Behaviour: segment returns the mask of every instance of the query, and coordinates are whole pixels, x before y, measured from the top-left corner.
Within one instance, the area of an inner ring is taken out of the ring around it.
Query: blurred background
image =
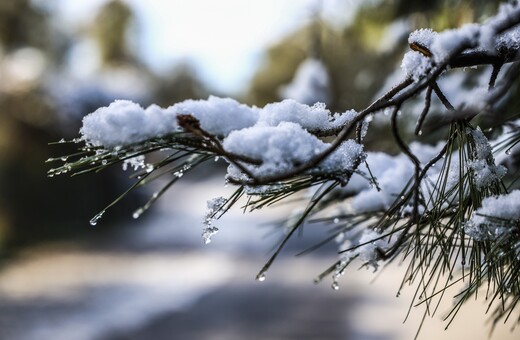
[[[363,108],[384,88],[402,76],[396,70],[407,47],[407,35],[416,28],[429,27],[439,30],[485,18],[496,11],[498,1],[451,1],[274,0],[250,1],[228,0],[153,1],[133,0],[1,0],[0,11],[0,339],[408,339],[414,336],[424,311],[417,307],[403,325],[413,289],[395,298],[405,268],[389,267],[374,283],[372,272],[351,270],[342,279],[339,291],[333,291],[328,281],[315,285],[312,280],[338,258],[335,244],[305,256],[293,256],[328,235],[316,225],[307,227],[305,234],[292,241],[262,283],[253,280],[282,234],[272,224],[292,211],[291,205],[245,215],[237,208],[215,224],[222,230],[205,246],[201,234],[206,200],[233,192],[224,182],[225,165],[220,162],[187,175],[152,209],[135,222],[131,213],[147,200],[154,188],[134,193],[108,212],[96,227],[89,226],[88,220],[132,184],[120,167],[97,175],[47,178],[45,159],[73,152],[74,145],[47,143],[77,137],[83,116],[117,99],[130,99],[146,106],[154,102],[164,107],[188,98],[206,98],[209,94],[228,96],[257,107],[289,97],[311,104],[322,100],[334,111]],[[489,338],[483,300],[463,309],[448,331],[443,332],[442,312],[425,322],[421,339]],[[386,132],[385,122],[375,126],[378,138],[369,139],[370,147],[395,151],[381,138]],[[520,333],[504,326],[495,330],[494,339],[518,339]]]

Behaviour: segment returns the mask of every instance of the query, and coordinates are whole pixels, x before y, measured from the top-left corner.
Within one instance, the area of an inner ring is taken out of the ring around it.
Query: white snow
[[[132,167],[134,171],[135,171],[141,168],[145,168],[146,164],[145,163],[145,157],[144,155],[141,155],[134,157],[124,160],[122,166],[123,171],[127,170],[129,166]]]
[[[456,29],[450,29],[439,32],[435,32],[430,29],[421,29],[411,32],[408,39],[409,44],[415,44],[427,49],[431,53],[431,57],[418,52],[414,53],[410,52],[406,53],[403,59],[401,67],[409,77],[416,81],[426,76],[431,66],[431,62],[441,63],[454,54],[469,49],[481,49],[493,52],[502,51],[505,49],[516,51],[520,45],[520,27],[513,27],[499,34],[498,33],[499,28],[510,21],[517,22],[520,17],[520,5],[516,4],[502,4],[497,15],[491,18],[481,25],[473,23],[466,24]]]
[[[509,2],[500,4],[497,14],[486,21],[482,26],[480,34],[479,43],[480,47],[492,51],[495,49],[499,49],[502,47],[508,47],[510,46],[514,48],[518,41],[518,27],[515,27],[497,36],[497,28],[512,18],[518,19],[520,15],[520,8],[519,3]]]
[[[207,209],[204,216],[203,221],[203,230],[201,235],[205,244],[211,243],[211,239],[219,230],[217,227],[212,225],[213,221],[216,219],[216,215],[222,207],[226,204],[227,200],[223,197],[217,197],[207,201]]]
[[[407,77],[411,77],[416,82],[423,78],[431,69],[433,65],[432,63],[432,59],[426,56],[419,52],[415,51],[408,51],[404,56],[401,65],[402,70],[404,71]]]
[[[299,165],[303,164],[326,149],[329,145],[304,129],[298,124],[291,122],[282,122],[275,126],[260,123],[252,127],[232,132],[223,142],[223,146],[227,151],[261,161],[261,166],[250,166],[249,170],[258,176],[265,176],[277,174],[290,170]],[[356,159],[362,155],[362,146],[350,140],[345,142],[319,166],[319,171],[330,172],[344,172],[351,171]],[[230,176],[237,177],[236,170],[232,165],[228,172]]]
[[[413,176],[413,166],[408,158],[402,154],[396,157],[393,157],[381,152],[375,152],[373,153],[368,153],[367,161],[373,174],[377,179],[381,191],[378,191],[376,187],[371,186],[365,181],[366,185],[352,200],[351,205],[353,210],[358,213],[383,210],[390,207],[406,183]],[[361,168],[366,172],[366,168]]]
[[[328,72],[321,60],[314,58],[306,58],[299,66],[291,83],[285,86],[280,89],[280,95],[284,98],[289,99],[293,99],[301,103],[311,105],[317,102],[327,103],[330,99],[330,82]]]
[[[416,43],[422,46],[423,47],[430,49],[431,45],[437,36],[439,34],[431,29],[427,28],[428,29],[419,29],[414,31],[410,33],[408,40],[408,44]]]
[[[216,136],[227,136],[231,131],[245,128],[254,125],[258,119],[258,109],[242,104],[231,98],[222,98],[214,96],[210,96],[207,100],[186,100],[169,107],[165,111],[173,115],[182,114],[190,114],[199,120],[202,129]]]
[[[329,111],[323,103],[317,103],[311,106],[303,104],[291,99],[287,99],[280,102],[268,104],[260,111],[260,115],[258,123],[262,124],[264,123],[270,126],[276,126],[282,122],[293,122],[310,131],[326,131],[343,126],[352,120],[357,116],[357,112],[353,110],[349,110],[341,114],[338,113],[334,114]]]
[[[479,128],[467,131],[472,136],[475,146],[473,153],[474,160],[469,162],[468,166],[472,171],[475,184],[479,190],[496,183],[506,174],[506,168],[501,165],[496,166],[492,153],[492,148],[487,139]]]
[[[380,191],[372,184],[358,174],[353,175],[348,185],[344,188],[338,189],[349,195],[354,195],[351,201],[351,208],[355,213],[359,213],[384,210],[391,206],[407,183],[413,176],[414,172],[414,168],[413,164],[407,156],[403,154],[393,156],[380,152],[368,152],[366,159],[372,173],[376,178]],[[416,143],[412,143],[410,147],[413,153],[417,155],[420,161],[424,164],[436,155],[440,150],[442,145],[433,146]],[[440,166],[433,166],[428,173],[431,179],[439,175]],[[368,175],[368,171],[364,164],[358,169]]]
[[[216,136],[224,137],[232,132],[258,125],[276,126],[282,122],[292,122],[299,125],[303,128],[315,132],[329,132],[342,127],[353,119],[358,113],[352,109],[342,113],[332,113],[321,103],[310,106],[289,99],[281,102],[268,104],[263,108],[251,107],[240,103],[233,99],[211,96],[206,100],[186,100],[164,109],[156,105],[152,105],[144,110],[140,105],[127,100],[116,100],[107,107],[103,107],[84,117],[82,127],[80,131],[83,140],[92,145],[110,148],[127,145],[170,134],[179,130],[176,119],[178,114],[188,114],[198,119],[202,129]]]
[[[83,118],[83,125],[80,131],[83,140],[95,146],[102,146],[110,148],[136,143],[155,137],[165,135],[174,131],[177,127],[176,119],[175,115],[162,109],[156,105],[152,105],[145,109],[137,104],[127,100],[116,100],[107,107],[98,108],[94,113],[88,115]]]
[[[477,241],[486,240],[494,240],[507,235],[514,230],[518,230],[520,223],[520,190],[516,190],[509,193],[495,197],[487,197],[482,202],[482,206],[476,210],[468,221],[465,226],[465,230],[468,235]]]
[[[430,49],[434,56],[435,60],[439,62],[450,56],[455,52],[462,47],[465,48],[470,48],[477,45],[480,33],[480,25],[476,24],[467,24],[457,29],[452,29],[443,31],[437,34],[431,44]]]
[[[355,244],[358,244],[357,248],[341,253],[340,257],[342,262],[348,262],[352,259],[357,256],[362,262],[371,266],[376,270],[378,269],[380,260],[377,249],[385,250],[390,248],[396,241],[399,237],[395,235],[384,236],[375,230],[369,229],[364,229],[359,239]],[[349,237],[340,245],[340,251],[346,250],[352,248],[353,242]]]

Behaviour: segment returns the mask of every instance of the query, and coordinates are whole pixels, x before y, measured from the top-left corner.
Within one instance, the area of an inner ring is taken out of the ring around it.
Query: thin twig
[[[488,89],[490,90],[494,87],[499,73],[504,63],[500,62],[499,63],[493,64],[492,72],[488,85]]]
[[[446,108],[451,111],[454,111],[455,109],[454,107],[445,96],[443,92],[441,90],[436,82],[435,81],[432,83],[432,87],[434,91],[437,96],[441,101]]]
[[[429,111],[431,103],[431,98],[433,87],[431,86],[430,85],[427,89],[425,98],[425,102],[423,110],[420,115],[416,124],[415,130],[415,134],[417,135],[421,135],[422,131],[422,126],[425,119]]]

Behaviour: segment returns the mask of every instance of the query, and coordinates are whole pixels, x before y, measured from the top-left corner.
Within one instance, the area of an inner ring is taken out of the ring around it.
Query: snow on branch
[[[77,154],[48,160],[52,162],[61,160],[65,163],[49,171],[49,176],[65,173],[79,174],[101,170],[114,164],[135,165],[136,181],[130,190],[165,176],[170,178],[164,188],[154,194],[148,203],[137,211],[141,214],[186,172],[208,161],[221,158],[229,164],[225,180],[238,188],[231,197],[210,201],[204,224],[203,238],[207,244],[218,229],[209,223],[221,216],[245,196],[245,210],[261,209],[304,190],[311,192],[299,215],[288,219],[283,240],[257,276],[262,280],[290,237],[306,222],[316,219],[331,227],[333,235],[328,241],[336,239],[342,252],[338,261],[321,275],[319,280],[332,273],[334,289],[338,288],[338,278],[355,258],[374,268],[394,260],[399,256],[409,264],[403,283],[421,282],[422,296],[437,297],[455,281],[462,278],[449,278],[443,288],[436,284],[447,271],[451,275],[468,261],[472,261],[470,277],[461,302],[474,294],[485,284],[491,286],[495,296],[516,301],[493,313],[496,320],[506,317],[520,300],[520,272],[519,191],[515,190],[520,138],[519,121],[507,123],[503,133],[490,142],[474,118],[490,111],[506,98],[519,76],[520,27],[520,6],[515,2],[502,5],[496,15],[482,24],[472,24],[441,32],[423,29],[411,33],[408,40],[411,50],[404,55],[401,65],[406,78],[361,111],[330,112],[323,103],[308,104],[289,99],[259,107],[245,105],[229,98],[210,97],[206,100],[187,100],[163,109],[155,105],[146,108],[129,101],[119,100],[86,116],[77,141],[84,143]],[[423,124],[429,114],[433,97],[441,103],[445,114],[438,127],[445,130],[444,139],[434,146],[411,142],[399,125],[401,108],[424,93],[424,103],[416,114],[415,135],[423,135]],[[492,70],[486,89],[478,88],[464,96],[465,101],[454,105],[445,94],[438,79],[454,68],[472,67],[476,65],[490,65]],[[381,112],[389,113],[393,142],[400,150],[398,156],[365,151],[364,138],[370,131],[370,121]],[[318,62],[308,61],[302,65],[295,82],[284,92],[301,95],[299,99],[315,97],[309,90],[326,84],[326,72]],[[153,152],[163,152],[162,157],[146,162],[146,156]],[[121,196],[94,217],[96,223],[106,210],[119,201]]]

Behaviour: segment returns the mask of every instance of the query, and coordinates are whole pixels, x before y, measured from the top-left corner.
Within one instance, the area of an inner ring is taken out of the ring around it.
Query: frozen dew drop
[[[138,219],[142,214],[144,211],[144,209],[142,208],[140,208],[133,212],[132,216],[134,219]]]
[[[418,134],[420,137],[423,133],[423,131],[421,130],[420,131],[419,129]]]
[[[333,223],[335,224],[339,223],[339,217],[338,219],[337,217],[333,219]]]
[[[216,234],[219,230],[217,227],[213,227],[209,226],[203,229],[202,235],[204,242],[204,244],[208,244],[212,242],[211,237]]]
[[[506,155],[511,155],[512,151],[510,147],[509,149],[508,149],[505,151]]]
[[[339,283],[337,281],[333,281],[331,285],[331,288],[336,291],[340,290],[339,289]]]
[[[214,160],[215,162],[219,161],[220,157],[219,156],[215,156]]]
[[[61,157],[61,161],[62,161],[66,162],[68,158],[69,157],[63,156],[65,157]]]
[[[65,143],[66,142],[64,138],[63,138],[59,140],[58,143]]]
[[[102,160],[101,164],[104,165],[105,165],[109,162],[106,160]]]
[[[98,222],[98,221],[103,215],[105,211],[104,210],[100,212],[93,217],[90,221],[90,225],[95,226]]]
[[[265,273],[263,272],[261,273],[260,273],[256,276],[256,280],[260,282],[261,282],[265,281],[266,277]]]

